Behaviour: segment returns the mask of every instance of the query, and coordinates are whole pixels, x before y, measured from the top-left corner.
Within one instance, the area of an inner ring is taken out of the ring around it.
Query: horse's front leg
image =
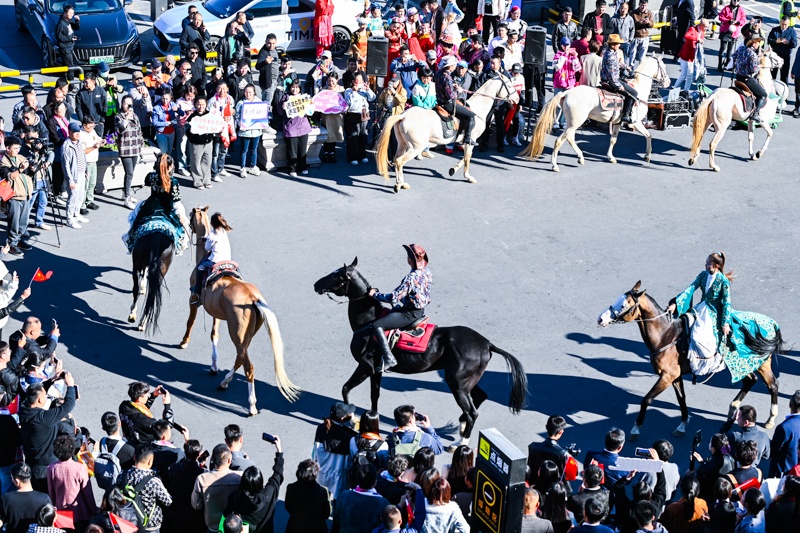
[[[463,157],[464,165],[464,175],[469,183],[477,183],[477,179],[473,177],[470,173],[470,165],[474,147],[471,143],[467,145],[464,145],[464,159]]]
[[[674,378],[665,374],[660,375],[658,380],[642,400],[639,414],[637,417],[635,424],[630,433],[630,441],[636,441],[639,437],[641,428],[644,422],[646,410],[651,405],[653,400],[667,388],[673,382]]]
[[[616,158],[613,155],[613,149],[617,141],[618,136],[620,129],[620,123],[616,123],[611,125],[611,137],[609,146],[607,156],[610,162],[616,164],[617,162]]]
[[[753,146],[754,140],[754,122],[751,118],[748,122],[748,134],[749,152],[749,156],[751,160],[756,160],[757,158],[754,152]]]
[[[772,127],[771,125],[765,122],[766,123],[762,123],[762,128],[766,134],[766,139],[762,147],[755,155],[754,159],[756,160],[760,158],[766,151],[769,143],[773,134]]]
[[[133,281],[133,287],[132,291],[133,295],[133,300],[132,305],[129,312],[128,323],[135,323],[136,321],[137,301],[140,294],[140,279],[139,272],[133,271],[132,275]]]
[[[342,395],[344,403],[349,403],[349,394],[351,390],[359,385],[371,375],[373,371],[367,363],[359,363],[358,366],[350,377],[343,386],[342,391]]]
[[[634,130],[644,136],[646,140],[646,153],[644,159],[647,164],[651,161],[652,145],[652,137],[649,132],[640,121],[633,124]]]

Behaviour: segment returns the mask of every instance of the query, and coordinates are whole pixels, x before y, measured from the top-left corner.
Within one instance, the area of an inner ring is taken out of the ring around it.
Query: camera
[[[579,456],[581,454],[581,450],[576,443],[571,443],[565,448],[569,453],[571,456],[575,457]]]
[[[271,443],[275,443],[276,441],[276,437],[268,433],[263,433],[262,435],[262,439],[267,442]]]
[[[30,139],[28,145],[29,149],[33,152],[40,152],[45,149],[46,145],[44,141],[40,139],[36,138],[37,139]]]

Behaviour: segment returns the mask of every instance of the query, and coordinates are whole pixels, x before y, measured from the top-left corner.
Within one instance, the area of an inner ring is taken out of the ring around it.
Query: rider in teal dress
[[[778,324],[767,316],[751,312],[734,310],[731,306],[730,290],[731,272],[724,274],[725,254],[719,251],[708,256],[705,270],[698,275],[694,282],[675,298],[668,307],[668,312],[673,313],[677,310],[679,315],[693,313],[695,320],[691,327],[691,338],[689,348],[689,358],[694,372],[701,375],[722,370],[721,359],[730,370],[734,383],[758,369],[770,353],[760,353],[751,347],[748,339],[773,340],[779,328]],[[693,306],[693,297],[696,290],[701,290],[701,301]]]

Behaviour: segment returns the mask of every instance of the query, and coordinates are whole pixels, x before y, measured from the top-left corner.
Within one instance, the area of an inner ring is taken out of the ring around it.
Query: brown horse
[[[217,364],[217,349],[219,322],[223,320],[227,321],[229,334],[236,348],[237,354],[234,364],[219,386],[220,390],[226,390],[237,369],[243,366],[248,383],[249,398],[249,412],[251,416],[257,414],[255,388],[255,370],[249,354],[250,342],[262,325],[267,325],[274,356],[274,366],[277,385],[282,395],[289,401],[296,401],[300,391],[291,381],[284,370],[284,347],[276,316],[268,306],[263,296],[254,285],[232,277],[223,277],[204,287],[202,297],[203,308],[213,319],[211,338],[212,344],[212,359],[211,374],[216,375],[219,370]],[[190,219],[190,227],[199,244],[211,231],[208,214],[209,206],[192,208]],[[187,328],[180,346],[184,349],[188,347],[191,331],[196,318],[198,307],[190,304],[190,313],[187,323]],[[196,264],[200,263],[204,257],[205,251],[203,246],[196,246]],[[194,271],[190,281],[194,285]]]
[[[646,346],[650,353],[651,364],[659,379],[642,400],[639,414],[630,435],[630,440],[636,440],[644,421],[646,409],[658,395],[672,384],[680,406],[681,416],[681,423],[672,434],[677,437],[684,436],[689,417],[682,375],[691,373],[690,365],[685,353],[678,352],[678,341],[683,331],[682,321],[674,318],[662,309],[655,300],[640,289],[642,283],[638,280],[633,288],[624,294],[598,317],[598,324],[603,327],[613,323],[633,322],[637,323]],[[782,348],[782,339],[780,331],[776,326],[773,340],[747,338],[747,344],[766,359],[757,370],[771,393],[771,411],[765,428],[773,428],[778,412],[778,396],[777,357]],[[742,388],[730,404],[729,417],[740,406],[743,399],[757,381],[757,376],[753,373],[742,380]],[[772,368],[773,359],[775,360],[776,372]]]

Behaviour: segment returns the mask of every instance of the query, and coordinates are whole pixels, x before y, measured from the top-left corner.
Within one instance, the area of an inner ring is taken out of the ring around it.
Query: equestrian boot
[[[623,104],[621,123],[631,124],[633,122],[631,114],[634,101],[632,97],[626,95]]]
[[[191,290],[190,305],[197,306],[201,305],[201,293],[205,276],[204,275],[204,271],[200,270],[195,270],[195,283]]]
[[[393,355],[390,348],[383,328],[379,327],[374,327],[373,329],[381,359],[380,364],[378,368],[380,372],[385,372],[396,365],[397,361]]]
[[[761,111],[766,103],[766,97],[756,97],[755,108],[753,115],[753,120],[758,123],[763,122],[763,118],[761,115]]]
[[[474,127],[475,121],[475,117],[470,117],[469,121],[464,126],[464,136],[462,142],[464,146],[475,145],[471,138],[472,131]]]

